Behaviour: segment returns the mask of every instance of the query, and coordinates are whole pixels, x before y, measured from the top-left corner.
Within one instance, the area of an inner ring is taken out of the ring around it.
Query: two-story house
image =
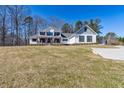
[[[29,43],[32,44],[49,44],[53,43],[68,44],[74,44],[89,43],[96,43],[96,39],[97,33],[87,25],[84,26],[77,31],[73,33],[62,33],[62,31],[52,27],[49,27],[39,32],[38,34],[31,36],[29,40],[30,40]]]

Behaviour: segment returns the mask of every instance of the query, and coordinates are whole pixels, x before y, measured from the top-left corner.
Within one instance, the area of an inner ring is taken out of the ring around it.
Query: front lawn
[[[114,61],[106,59],[104,59],[97,55],[93,54],[91,50],[91,46],[80,45],[78,46],[32,46],[12,47],[0,47],[0,87],[124,87],[124,61]],[[98,46],[93,46],[96,47],[100,47]]]

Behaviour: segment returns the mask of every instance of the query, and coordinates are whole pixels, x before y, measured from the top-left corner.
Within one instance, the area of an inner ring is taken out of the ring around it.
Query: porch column
[[[37,41],[38,45],[40,42],[40,38],[38,36]]]
[[[56,38],[52,37],[52,43],[54,43],[54,39]]]
[[[45,43],[49,42],[48,41],[47,37],[46,39],[45,37]]]
[[[87,43],[87,35],[84,35],[84,42]]]

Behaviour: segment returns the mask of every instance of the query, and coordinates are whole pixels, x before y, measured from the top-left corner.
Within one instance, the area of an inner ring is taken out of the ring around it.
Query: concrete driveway
[[[93,53],[101,55],[103,58],[111,59],[116,60],[124,60],[124,46],[117,46],[114,48],[92,48],[93,52]]]

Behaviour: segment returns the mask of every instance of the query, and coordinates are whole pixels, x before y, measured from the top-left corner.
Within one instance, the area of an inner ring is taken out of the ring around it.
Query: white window
[[[92,42],[92,36],[87,36],[87,42]]]
[[[47,32],[47,36],[53,36],[53,32],[49,32],[51,31]]]
[[[63,39],[63,41],[68,41],[68,39]]]
[[[36,42],[38,40],[36,39],[32,39],[32,42]]]
[[[79,36],[79,42],[84,42],[85,37],[83,36]]]
[[[54,32],[54,36],[59,36],[60,34],[60,32]]]
[[[40,35],[45,35],[45,32],[40,32]]]

